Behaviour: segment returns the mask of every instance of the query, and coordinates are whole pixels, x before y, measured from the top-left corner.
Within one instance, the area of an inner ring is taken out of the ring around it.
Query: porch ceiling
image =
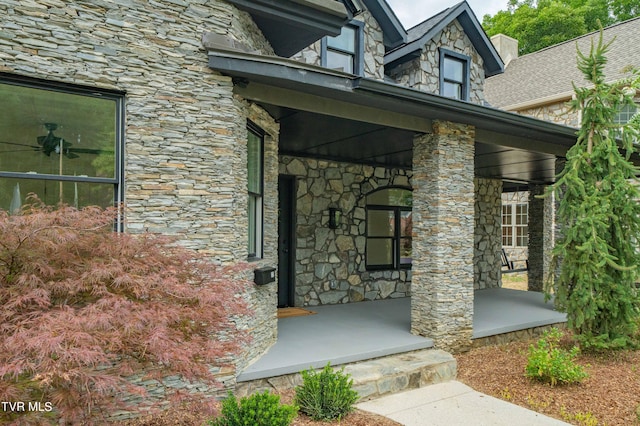
[[[321,114],[297,110],[264,103],[260,104],[280,123],[281,128],[279,149],[281,154],[404,168],[411,168],[413,155],[413,136],[419,132]],[[476,141],[475,154],[475,175],[480,177],[501,179],[507,181],[506,186],[511,186],[526,182],[533,183],[546,183],[553,182],[556,172],[555,155]]]
[[[421,92],[385,82],[371,80],[283,58],[263,56],[245,52],[226,50],[209,46],[209,67],[234,78],[234,92],[263,106],[280,124],[280,152],[286,154],[368,164],[410,168],[412,164],[412,148],[414,135],[431,132],[432,120],[443,120],[473,125],[476,129],[476,145],[475,168],[477,176],[504,180],[506,185],[523,186],[529,183],[543,184],[553,182],[555,174],[555,158],[562,158],[575,141],[575,129],[479,105]]]

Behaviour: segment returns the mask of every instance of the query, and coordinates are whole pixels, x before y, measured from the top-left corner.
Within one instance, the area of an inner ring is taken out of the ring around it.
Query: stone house
[[[251,333],[253,342],[226,381],[266,351],[277,340],[277,306],[309,306],[411,296],[411,332],[432,338],[438,348],[466,348],[471,340],[474,290],[500,286],[501,198],[504,182],[525,182],[539,189],[553,180],[556,160],[573,144],[574,130],[564,125],[487,107],[485,80],[503,72],[503,62],[465,1],[406,31],[384,0],[206,0],[111,1],[5,0],[0,5],[0,167],[0,207],[19,206],[21,195],[33,191],[49,204],[61,201],[77,205],[125,203],[122,231],[134,233],[146,231],[177,236],[181,244],[206,254],[221,264],[248,261],[267,276],[264,285],[257,285],[243,295],[255,314],[238,325]],[[529,242],[544,234],[544,208],[529,208],[539,227],[529,226]],[[531,271],[543,271],[543,253],[528,248]]]
[[[580,124],[578,113],[569,111],[568,104],[574,94],[573,83],[579,86],[585,84],[584,78],[577,68],[577,48],[584,53],[588,53],[591,41],[597,39],[599,32],[593,32],[571,40],[522,56],[518,56],[518,41],[502,34],[494,36],[491,40],[506,65],[504,72],[487,78],[484,88],[485,98],[490,105],[507,111],[577,128]],[[524,182],[515,182],[503,195],[503,246],[511,259],[526,259],[528,254],[527,227],[528,220],[526,216],[532,194],[527,189],[528,185]],[[614,40],[607,55],[608,62],[604,71],[608,81],[616,81],[629,76],[625,71],[626,67],[640,63],[640,18],[635,18],[603,29],[603,37],[606,42]],[[635,109],[627,109],[619,113],[620,122],[626,122],[636,113]],[[553,235],[548,233],[545,237],[545,247],[550,248],[553,244]],[[553,220],[551,211],[549,220]],[[549,230],[554,228],[548,225]]]

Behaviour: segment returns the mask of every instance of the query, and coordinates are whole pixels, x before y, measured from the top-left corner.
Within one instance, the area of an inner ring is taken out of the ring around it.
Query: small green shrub
[[[541,339],[538,340],[536,345],[531,345],[529,349],[528,362],[525,371],[527,377],[551,384],[553,386],[560,384],[568,384],[580,382],[588,376],[582,367],[574,362],[580,350],[575,346],[569,351],[559,348],[559,344],[562,334],[557,328],[553,328],[544,333]]]
[[[257,393],[248,397],[244,397],[238,402],[235,396],[230,392],[228,397],[222,402],[221,417],[209,421],[209,425],[214,426],[289,426],[297,413],[297,407],[280,403],[280,397],[266,391],[263,393]]]
[[[303,379],[303,384],[295,388],[295,403],[299,406],[301,411],[308,415],[315,420],[327,420],[338,419],[353,410],[353,405],[359,397],[357,392],[352,389],[353,381],[348,374],[344,374],[344,368],[338,371],[334,371],[328,363],[321,372],[316,372],[312,369],[301,372]]]

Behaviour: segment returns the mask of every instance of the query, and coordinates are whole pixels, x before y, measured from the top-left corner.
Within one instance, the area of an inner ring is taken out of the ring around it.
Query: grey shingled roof
[[[600,32],[596,31],[569,41],[561,43],[515,59],[510,62],[503,73],[489,78],[485,81],[484,94],[490,105],[500,108],[521,104],[534,102],[561,94],[573,92],[572,82],[579,86],[585,85],[585,81],[577,66],[576,42],[582,54],[589,53],[591,40],[596,44]],[[605,28],[603,41],[608,42],[615,38],[607,55],[608,62],[605,68],[605,75],[608,81],[614,81],[627,76],[621,71],[629,64],[640,68],[640,17]]]
[[[407,38],[407,43],[409,43],[419,39],[429,32],[434,27],[440,23],[451,11],[460,5],[460,3],[455,5],[444,10],[407,30],[408,37]]]
[[[483,58],[486,75],[494,75],[503,72],[503,64],[497,52],[484,31],[472,10],[466,1],[461,2],[450,7],[408,30],[406,43],[388,52],[385,56],[385,66],[390,64],[403,62],[406,58],[412,58],[416,51],[420,51],[424,45],[454,20],[458,20],[467,36],[480,56]]]

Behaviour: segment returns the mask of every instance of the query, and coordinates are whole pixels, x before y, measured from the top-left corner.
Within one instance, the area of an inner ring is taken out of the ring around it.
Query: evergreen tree
[[[634,98],[640,86],[640,71],[630,70],[630,78],[613,83],[606,83],[603,71],[606,61],[606,53],[611,42],[604,45],[601,32],[597,45],[592,44],[588,56],[578,51],[578,67],[590,84],[586,87],[574,87],[576,95],[571,107],[581,113],[581,125],[576,143],[568,152],[565,167],[549,192],[555,192],[560,200],[557,219],[563,229],[553,252],[554,265],[560,265],[558,275],[548,283],[548,291],[553,290],[556,306],[568,315],[568,327],[575,332],[583,346],[602,349],[626,347],[633,344],[640,316],[640,296],[636,284],[640,254],[637,246],[640,228],[640,197],[636,177],[639,171],[630,160],[640,133],[640,120],[637,114],[626,124],[617,123],[616,116],[625,107],[635,107]]]

